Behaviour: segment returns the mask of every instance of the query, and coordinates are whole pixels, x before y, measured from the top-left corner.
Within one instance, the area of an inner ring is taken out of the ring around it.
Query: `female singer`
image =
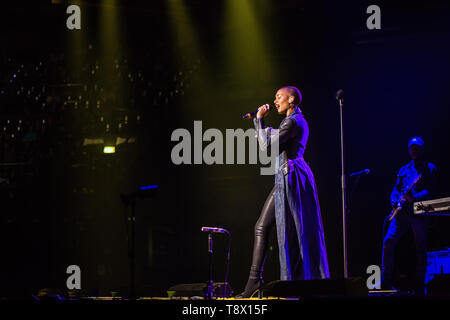
[[[261,289],[263,283],[262,272],[268,246],[269,233],[272,227],[276,224],[279,251],[280,267],[280,280],[324,279],[329,277],[329,272],[323,228],[315,180],[311,170],[303,158],[309,133],[308,125],[299,107],[302,99],[301,92],[295,87],[287,86],[279,89],[276,93],[274,103],[279,114],[287,114],[281,123],[278,131],[271,128],[266,128],[263,117],[268,114],[270,109],[268,104],[259,107],[254,123],[256,129],[259,146],[262,151],[278,143],[279,157],[279,166],[275,175],[275,186],[269,194],[254,228],[254,244],[250,274],[244,292],[237,297],[247,298],[252,296]]]

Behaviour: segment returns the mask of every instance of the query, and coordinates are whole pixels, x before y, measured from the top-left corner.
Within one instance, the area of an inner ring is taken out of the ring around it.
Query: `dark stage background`
[[[424,138],[428,158],[439,170],[439,192],[435,198],[450,196],[449,88],[450,54],[449,5],[442,1],[407,2],[325,1],[173,1],[86,1],[82,2],[42,1],[32,4],[4,4],[1,11],[0,125],[1,149],[1,297],[27,297],[43,288],[66,288],[66,266],[77,264],[82,270],[82,288],[93,294],[110,296],[112,291],[128,290],[127,219],[131,211],[121,203],[120,194],[136,190],[139,186],[157,184],[160,192],[153,198],[136,202],[136,284],[139,295],[166,295],[167,288],[178,283],[204,282],[208,279],[207,235],[200,231],[201,226],[219,226],[231,231],[231,260],[229,280],[235,291],[242,291],[250,268],[254,225],[273,182],[273,176],[260,176],[259,165],[174,165],[171,160],[173,130],[184,127],[192,133],[194,120],[202,121],[203,129],[251,129],[252,121],[240,119],[243,114],[273,100],[276,89],[287,84],[299,87],[303,94],[302,109],[310,125],[310,137],[305,157],[316,176],[332,278],[343,277],[340,172],[339,110],[334,92],[345,89],[345,152],[347,173],[369,168],[372,174],[362,177],[350,200],[349,227],[349,275],[366,277],[366,267],[381,264],[382,223],[389,211],[389,197],[399,169],[409,161],[407,143],[413,135]],[[440,250],[450,246],[448,217],[432,218],[428,250]],[[397,277],[406,284],[413,271],[413,243],[408,236],[400,247]],[[227,243],[225,235],[214,235],[214,281],[224,281]],[[275,229],[264,275],[266,282],[278,279],[278,256]],[[66,29],[66,7],[78,3],[81,9],[81,30]],[[381,30],[366,29],[367,6],[374,3],[381,7]],[[96,139],[112,140],[124,138],[114,154],[102,154],[103,144],[88,144]],[[272,112],[266,122],[276,128],[283,117]]]

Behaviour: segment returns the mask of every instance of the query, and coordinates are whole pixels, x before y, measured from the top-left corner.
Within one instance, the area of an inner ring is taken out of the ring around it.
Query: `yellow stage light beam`
[[[269,21],[263,21],[263,17],[257,15],[267,9],[268,3],[265,1],[243,0],[226,0],[224,30],[225,34],[224,49],[223,48],[226,69],[227,67],[235,77],[244,83],[249,84],[263,80],[271,79],[274,74],[274,62],[271,58],[273,47],[271,43],[273,40],[268,38],[265,34]]]
[[[121,37],[120,18],[119,11],[120,13],[120,8],[117,0],[101,0],[100,11],[100,26],[100,37],[99,42],[102,54],[104,57],[111,56],[115,53],[120,53],[122,46]]]
[[[84,27],[84,19],[83,15],[85,8],[83,5],[82,1],[76,0],[71,2],[71,4],[79,6],[81,10],[81,29],[68,29],[64,23],[65,33],[65,40],[66,48],[65,52],[67,57],[66,61],[71,83],[72,81],[77,83],[82,80],[78,70],[81,70],[83,61],[79,58],[82,57],[83,53],[86,48],[86,31]],[[66,19],[70,16],[67,14]]]
[[[167,0],[167,19],[173,48],[172,55],[180,68],[179,72],[192,74],[191,81],[196,83],[190,83],[189,94],[184,97],[183,103],[187,106],[189,118],[194,119],[204,115],[204,106],[209,99],[209,93],[213,92],[210,73],[207,63],[203,59],[206,55],[204,43],[202,43],[199,34],[199,24],[193,18],[193,16],[186,4],[185,0]]]
[[[185,52],[189,52],[193,55],[200,55],[200,46],[197,32],[196,32],[193,21],[185,4],[185,0],[167,0],[168,8],[168,17],[172,40],[175,45],[174,50],[179,53],[177,58],[182,60],[182,56]]]
[[[125,53],[123,50],[123,39],[120,16],[120,8],[117,0],[102,0],[101,3],[99,16],[99,37],[98,41],[99,51],[99,57],[102,62],[102,67],[106,69],[102,73],[106,75],[111,75],[111,77],[106,79],[108,81],[116,86],[122,84],[112,79],[112,77],[118,70],[122,58]]]
[[[99,81],[99,85],[103,90],[103,94],[106,102],[101,109],[102,115],[107,119],[114,119],[117,115],[118,110],[123,110],[128,108],[127,99],[128,87],[128,77],[130,77],[130,71],[127,62],[128,60],[127,53],[124,43],[125,37],[123,24],[124,24],[123,8],[120,5],[119,0],[101,0],[99,11],[98,54],[97,61],[91,61],[94,68],[91,72],[99,72],[98,77],[94,78]],[[113,147],[107,146],[103,152],[114,152]],[[117,134],[114,131],[110,132],[108,126],[105,134]]]

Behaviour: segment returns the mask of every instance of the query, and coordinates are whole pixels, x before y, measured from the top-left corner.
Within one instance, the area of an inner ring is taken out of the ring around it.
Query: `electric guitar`
[[[406,200],[405,194],[409,193],[409,192],[416,183],[420,180],[422,175],[418,175],[414,180],[408,187],[406,191],[402,193],[402,196],[399,201],[397,206],[392,210],[389,216],[389,221],[391,221],[397,214],[402,208],[402,206]]]

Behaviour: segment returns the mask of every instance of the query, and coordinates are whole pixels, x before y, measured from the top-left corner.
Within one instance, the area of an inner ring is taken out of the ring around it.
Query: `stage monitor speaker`
[[[207,283],[190,283],[188,284],[180,284],[170,287],[167,291],[169,297],[195,297],[193,296],[206,297]],[[226,292],[225,289],[225,282],[217,282],[213,284],[213,297],[228,298],[233,295],[233,290],[229,282],[226,287]]]
[[[278,297],[282,298],[297,297],[304,298],[340,296],[368,296],[368,289],[363,278],[355,277],[356,278],[338,279],[303,280],[285,281],[272,281],[263,287],[263,297]]]

